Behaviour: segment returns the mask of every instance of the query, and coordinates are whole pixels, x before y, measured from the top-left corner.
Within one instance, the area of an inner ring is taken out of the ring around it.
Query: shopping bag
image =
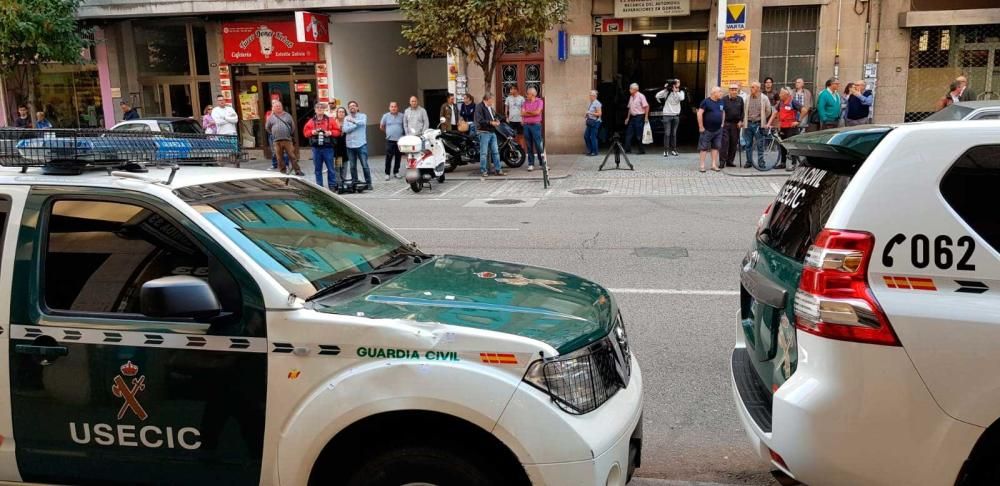
[[[653,143],[653,134],[650,123],[646,120],[643,131],[642,144],[647,145]]]

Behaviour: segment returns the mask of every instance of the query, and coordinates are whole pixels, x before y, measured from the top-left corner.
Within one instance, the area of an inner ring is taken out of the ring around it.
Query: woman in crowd
[[[473,137],[476,133],[474,118],[475,108],[476,104],[473,95],[466,93],[463,98],[463,102],[460,111],[460,116],[468,125],[468,134]]]
[[[211,115],[213,109],[213,105],[207,105],[203,111],[203,115],[201,120],[201,124],[203,129],[206,134],[216,134],[216,124],[214,120]]]

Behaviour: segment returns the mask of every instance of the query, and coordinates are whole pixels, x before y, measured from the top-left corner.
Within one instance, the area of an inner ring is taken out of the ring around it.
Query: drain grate
[[[595,195],[608,193],[609,191],[601,189],[587,188],[583,189],[575,189],[568,192],[578,195]]]
[[[512,205],[521,204],[526,201],[519,199],[497,199],[495,200],[490,200],[486,201],[485,200],[486,204],[495,205]]]

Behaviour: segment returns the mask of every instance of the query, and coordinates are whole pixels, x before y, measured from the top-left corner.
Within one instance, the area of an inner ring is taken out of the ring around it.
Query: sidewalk
[[[564,179],[570,176],[576,156],[562,155],[550,155],[549,160],[550,165],[549,176],[550,180]],[[505,176],[485,178],[486,181],[520,180],[532,180],[543,181],[542,171],[537,167],[532,171],[528,171],[526,164],[517,169],[503,168]],[[481,180],[478,163],[458,167],[455,171],[447,174],[445,179],[454,181],[469,180]],[[381,180],[384,176],[384,159],[381,155],[376,157],[369,157],[369,164],[374,180]],[[252,159],[241,164],[241,168],[261,170],[268,170],[271,166],[271,161],[262,159]],[[313,172],[312,159],[303,152],[300,167],[307,176],[311,176]],[[401,169],[401,175],[406,169]]]

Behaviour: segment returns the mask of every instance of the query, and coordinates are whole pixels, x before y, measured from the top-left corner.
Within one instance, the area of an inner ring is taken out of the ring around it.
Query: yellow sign
[[[726,90],[731,83],[740,83],[744,88],[748,84],[750,76],[750,30],[727,30],[726,37],[722,40],[721,85]]]
[[[258,93],[241,93],[239,97],[241,117],[242,120],[256,120],[260,119],[258,107]]]

